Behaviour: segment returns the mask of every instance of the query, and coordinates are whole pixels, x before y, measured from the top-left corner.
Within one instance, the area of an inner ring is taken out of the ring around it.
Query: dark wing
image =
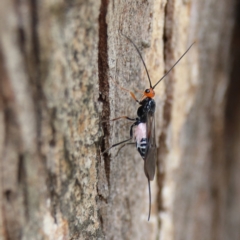
[[[148,182],[149,196],[149,210],[148,221],[150,220],[151,210],[151,191],[150,180],[151,182],[154,178],[155,173],[155,169],[157,153],[156,143],[155,132],[155,124],[154,113],[152,114],[149,112],[147,115],[146,123],[147,139],[147,145],[146,154],[144,160],[144,168],[145,174],[147,178]]]
[[[146,121],[147,139],[147,145],[146,154],[144,160],[144,168],[145,174],[148,179],[148,180],[152,181],[154,178],[155,173],[155,169],[157,153],[156,141],[155,134],[155,123],[154,114],[149,113],[148,112]]]

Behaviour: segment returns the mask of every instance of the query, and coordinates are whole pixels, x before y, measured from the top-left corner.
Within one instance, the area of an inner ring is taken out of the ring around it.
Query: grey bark
[[[232,0],[201,0],[183,1],[178,0],[120,1],[109,0],[95,1],[11,1],[3,0],[0,4],[0,189],[0,239],[157,239],[212,240],[239,239],[240,210],[238,206],[239,198],[239,178],[237,170],[239,165],[239,110],[235,106],[239,101],[236,82],[237,70],[231,74],[231,45],[234,52],[237,48],[232,39],[237,39],[237,30],[233,36],[236,3]],[[153,83],[157,82],[185,51],[192,42],[196,41],[195,45],[176,67],[156,88],[156,131],[158,150],[156,177],[152,184],[152,209],[151,220],[147,223],[148,207],[148,191],[141,158],[134,146],[126,146],[118,154],[118,149],[113,149],[105,155],[100,154],[112,144],[128,138],[130,125],[123,119],[112,123],[110,119],[121,116],[135,117],[138,105],[121,86],[134,92],[140,100],[143,89],[150,87],[142,63],[133,46],[119,32],[131,37],[142,52]]]

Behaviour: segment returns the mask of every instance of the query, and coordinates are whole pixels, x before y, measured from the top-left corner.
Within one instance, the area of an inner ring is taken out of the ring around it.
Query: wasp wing
[[[147,145],[146,154],[144,160],[144,169],[146,177],[151,181],[154,179],[155,171],[156,160],[157,154],[156,140],[155,133],[155,124],[154,113],[150,113],[150,111],[147,115],[146,123],[147,139]]]
[[[151,191],[150,180],[151,182],[154,178],[155,173],[155,169],[157,153],[156,143],[155,132],[155,124],[154,113],[150,112],[148,112],[146,122],[147,141],[147,145],[146,154],[144,160],[144,168],[145,174],[148,180],[149,196],[149,210],[148,221],[150,220],[151,210]]]

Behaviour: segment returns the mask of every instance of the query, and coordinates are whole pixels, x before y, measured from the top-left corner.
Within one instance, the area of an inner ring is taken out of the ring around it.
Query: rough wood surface
[[[239,121],[233,121],[239,112],[230,106],[239,102],[233,87],[238,85],[231,82],[229,92],[225,92],[234,75],[230,75],[230,49],[234,20],[234,1],[214,0],[156,0],[126,1],[104,0],[46,1],[24,1],[2,0],[0,4],[0,202],[0,240],[31,239],[143,239],[216,240],[239,239],[239,217],[238,201],[232,201],[231,197],[237,197],[239,183],[236,170],[239,165]],[[192,42],[196,41],[193,48],[156,89],[156,130],[158,153],[156,177],[152,184],[152,219],[147,223],[148,207],[148,194],[147,181],[143,169],[143,161],[134,146],[127,146],[118,153],[117,149],[113,149],[107,154],[100,154],[112,144],[128,138],[130,125],[124,119],[112,123],[110,119],[124,115],[135,118],[138,105],[131,97],[129,93],[119,88],[117,84],[133,91],[140,98],[139,90],[143,90],[149,86],[141,61],[134,48],[119,32],[131,37],[142,52],[153,83],[157,82],[185,51]]]

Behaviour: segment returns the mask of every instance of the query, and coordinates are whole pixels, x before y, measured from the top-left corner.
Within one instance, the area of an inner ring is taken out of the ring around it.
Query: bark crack
[[[102,127],[104,135],[104,139],[101,144],[101,151],[103,152],[106,148],[108,144],[108,139],[110,135],[109,124],[110,109],[109,94],[108,69],[109,71],[108,60],[108,44],[107,46],[108,34],[107,35],[108,26],[106,20],[107,11],[109,0],[102,0],[101,2],[99,18],[99,33],[98,56],[98,60],[99,94],[99,101],[102,102],[103,107],[102,110],[102,119],[105,121],[102,123]],[[109,188],[110,184],[110,157],[106,152],[103,156],[105,168],[105,172]]]

